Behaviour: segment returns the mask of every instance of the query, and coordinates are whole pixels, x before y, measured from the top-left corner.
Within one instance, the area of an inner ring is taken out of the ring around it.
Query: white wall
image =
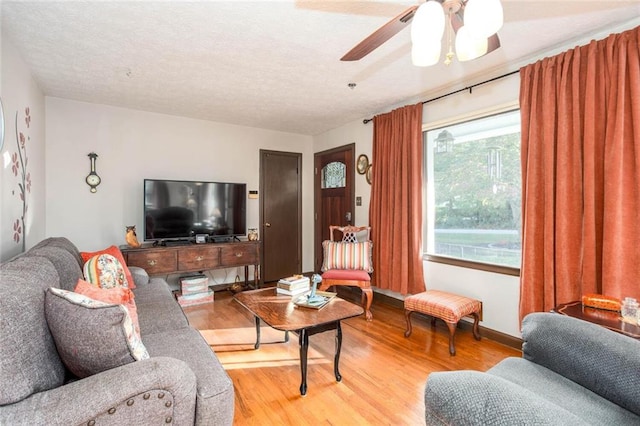
[[[477,298],[483,301],[483,319],[482,326],[507,334],[519,337],[520,333],[518,310],[519,298],[519,277],[498,274],[425,261],[424,266],[425,282],[428,289],[439,289]],[[472,94],[463,92],[424,105],[423,116],[423,128],[433,127],[444,122],[487,113],[507,105],[517,106],[519,90],[519,77],[517,74],[494,82],[474,88]],[[356,142],[356,155],[366,153],[375,168],[376,159],[371,156],[372,148],[373,123],[363,124],[361,119],[324,134],[314,137],[314,151],[316,152],[353,142]],[[370,198],[370,187],[362,176],[356,175],[356,196],[363,196],[363,207],[356,207],[356,225],[368,224],[368,210]],[[385,294],[402,299],[402,295],[384,290],[376,290]]]
[[[483,300],[483,318],[481,326],[520,338],[519,304],[520,286],[518,277],[488,272],[425,261],[424,267],[426,288],[447,291]],[[465,91],[424,105],[423,116],[424,128],[436,127],[448,121],[488,114],[508,106],[518,107],[519,88],[520,80],[518,73],[491,83],[474,88],[471,94]]]
[[[42,239],[45,234],[45,101],[42,93],[26,65],[7,37],[3,36],[1,41],[0,88],[0,95],[3,107],[5,128],[4,144],[0,150],[0,261],[5,260],[29,248]],[[17,175],[14,172],[14,155],[18,154],[18,144],[16,135],[22,133],[26,139],[24,150],[21,149],[26,164],[20,162],[19,157]],[[23,182],[22,175],[25,169],[29,184],[26,192],[26,205],[27,209],[23,226],[20,219],[23,215],[23,202],[20,197],[19,185]],[[29,108],[30,123],[28,127],[25,121],[25,108]],[[13,230],[17,219],[21,230],[19,235]],[[16,134],[16,113],[17,115],[17,130]]]
[[[153,178],[246,182],[248,190],[259,190],[259,149],[303,153],[303,270],[311,270],[313,263],[313,176],[311,172],[313,165],[312,138],[307,136],[212,122],[55,98],[46,97],[47,117],[46,125],[47,143],[47,207],[46,224],[47,234],[68,236],[81,250],[97,250],[112,244],[125,244],[125,225],[136,225],[140,234],[143,229],[143,178]],[[103,180],[95,193],[91,194],[84,178],[89,172],[89,152],[98,153],[96,170]],[[259,228],[259,200],[249,198],[247,208],[247,228]]]

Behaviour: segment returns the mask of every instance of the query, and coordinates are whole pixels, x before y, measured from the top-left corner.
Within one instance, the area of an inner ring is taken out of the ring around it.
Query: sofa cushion
[[[570,412],[548,401],[537,393],[512,383],[500,377],[476,371],[461,370],[463,371],[432,372],[428,377],[425,390],[425,419],[427,425],[505,426],[520,425],[585,425],[584,421]]]
[[[532,392],[542,399],[546,399],[550,405],[556,405],[584,420],[584,424],[612,424],[621,425],[632,424],[638,422],[638,417],[631,412],[570,380],[546,368],[521,358],[512,357],[505,359],[489,370],[488,373],[502,378]]]
[[[136,331],[126,308],[119,304],[112,304],[96,301],[79,294],[55,288],[48,288],[45,298],[45,315],[59,353],[64,363],[72,373],[81,378],[135,361],[148,358],[148,353]]]
[[[58,287],[67,290],[73,290],[76,284],[78,279],[82,277],[82,268],[78,263],[78,259],[66,249],[55,245],[48,245],[34,248],[25,253],[26,256],[39,256],[47,258],[53,264],[57,271],[60,283]]]
[[[45,258],[34,256],[21,256],[0,265],[0,384],[0,405],[10,404],[26,398],[32,394],[54,388],[63,384],[65,377],[64,366],[56,350],[55,344],[46,322],[43,308],[46,288],[53,286],[59,286],[59,282],[56,270],[53,264]]]
[[[144,335],[170,330],[182,329],[188,327],[188,321],[180,306],[176,301],[167,282],[161,278],[151,278],[147,285],[138,287],[134,290],[137,310],[139,318],[140,331],[144,341]]]
[[[102,250],[94,252],[80,252],[83,264],[87,261],[94,256],[102,254],[109,254],[115,257],[123,266],[126,278],[130,288],[135,288],[135,283],[132,275],[127,266],[121,251],[117,246],[113,245]]]
[[[83,268],[84,279],[89,282],[101,288],[129,287],[128,281],[125,275],[124,268],[121,262],[113,256],[108,254],[99,254],[87,260]]]
[[[135,305],[134,295],[131,289],[125,287],[103,288],[98,287],[81,279],[79,279],[75,288],[74,292],[85,296],[94,300],[112,304],[121,304],[126,307],[136,329],[136,331],[139,335],[139,324],[136,303]]]

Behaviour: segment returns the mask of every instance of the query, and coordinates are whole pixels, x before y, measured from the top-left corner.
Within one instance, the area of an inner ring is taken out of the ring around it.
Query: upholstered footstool
[[[462,317],[471,315],[474,319],[473,328],[473,335],[476,340],[480,340],[479,327],[480,314],[482,305],[480,301],[466,297],[438,290],[429,290],[424,292],[408,296],[404,301],[405,316],[407,328],[403,336],[408,337],[412,334],[411,315],[414,312],[418,312],[432,317],[432,325],[434,325],[436,317],[442,320],[447,324],[449,331],[449,351],[451,355],[456,355],[454,340],[457,324]]]

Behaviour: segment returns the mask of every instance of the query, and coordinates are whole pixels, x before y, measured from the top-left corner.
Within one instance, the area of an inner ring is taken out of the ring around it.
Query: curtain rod
[[[514,74],[519,73],[519,69],[487,80],[482,82],[471,85],[437,97],[423,101],[422,103],[424,104],[432,102],[449,96],[455,94],[468,90],[471,95],[472,89],[476,87],[510,76]],[[364,125],[374,120],[372,118],[362,120]]]

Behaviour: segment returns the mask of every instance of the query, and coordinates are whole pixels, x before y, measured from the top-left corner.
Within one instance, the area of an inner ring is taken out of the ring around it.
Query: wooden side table
[[[614,331],[636,339],[640,339],[640,326],[622,321],[619,312],[605,310],[588,307],[584,307],[580,300],[559,305],[551,311],[554,312],[594,323]]]

